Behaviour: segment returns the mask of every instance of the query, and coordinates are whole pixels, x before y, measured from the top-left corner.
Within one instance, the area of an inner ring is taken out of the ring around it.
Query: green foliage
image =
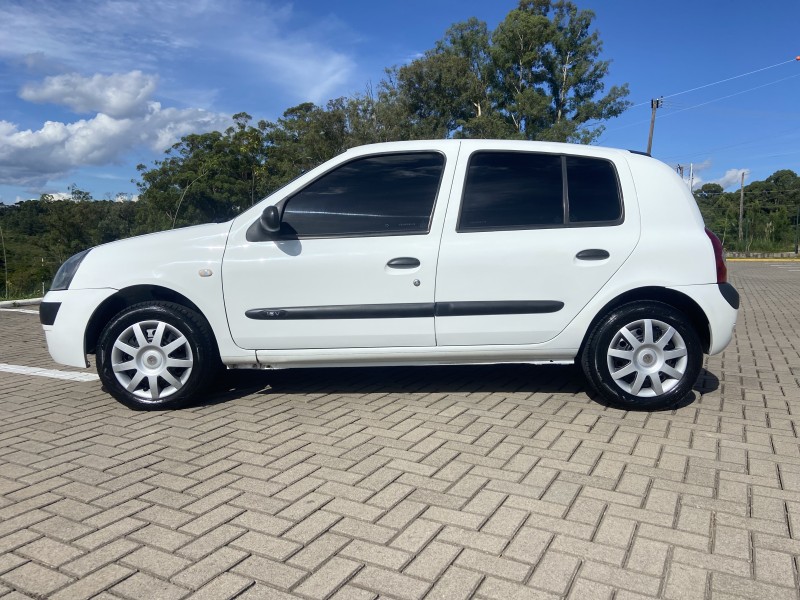
[[[203,222],[221,222],[229,219],[261,197],[266,185],[264,165],[267,159],[264,132],[269,125],[262,120],[256,127],[250,125],[251,116],[245,113],[233,115],[234,124],[225,131],[186,135],[166,152],[166,158],[155,162],[150,170],[144,165],[137,166],[141,179],[138,183],[141,207],[137,211],[137,229],[142,232],[166,229]]]
[[[391,71],[390,83],[406,112],[404,117],[421,137],[478,137],[513,138],[590,143],[602,133],[601,122],[618,115],[630,104],[624,99],[628,94],[627,85],[612,88],[602,96],[610,63],[599,59],[602,45],[597,32],[591,30],[594,13],[579,9],[567,0],[522,0],[490,34],[485,23],[474,19],[453,25],[439,42],[421,58]]]
[[[740,191],[726,193],[718,184],[705,184],[693,193],[708,227],[715,232],[728,250],[740,252],[774,252],[794,250],[797,231],[797,208],[800,204],[800,178],[792,170],[779,170],[763,181],[757,181],[745,186],[741,240],[739,236],[739,215]]]
[[[42,287],[48,288],[51,280],[61,263],[73,254],[83,249],[133,235],[136,203],[93,200],[89,193],[71,186],[71,199],[57,200],[46,194],[37,200],[31,200],[8,206],[0,204],[0,225],[2,229],[6,262],[0,264],[0,272],[5,278],[5,269],[8,268],[8,295],[16,298],[42,294]],[[0,298],[5,297],[5,280],[0,285]]]

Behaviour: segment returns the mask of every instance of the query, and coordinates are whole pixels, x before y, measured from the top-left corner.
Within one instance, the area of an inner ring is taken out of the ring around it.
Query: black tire
[[[97,370],[104,388],[122,404],[137,410],[153,410],[177,408],[191,401],[199,391],[203,390],[218,373],[219,356],[211,329],[206,320],[197,312],[175,303],[152,301],[129,306],[111,319],[100,334],[97,349]],[[130,369],[121,369],[120,365],[129,365]]]
[[[703,350],[697,334],[685,315],[671,306],[655,301],[642,301],[623,305],[606,314],[594,327],[587,338],[580,359],[582,369],[589,385],[610,404],[627,409],[657,410],[672,407],[688,396],[698,377],[702,366]]]

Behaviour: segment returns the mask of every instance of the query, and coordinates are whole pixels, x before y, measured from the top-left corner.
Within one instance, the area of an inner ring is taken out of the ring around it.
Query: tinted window
[[[283,222],[287,229],[303,236],[392,234],[427,233],[443,169],[444,157],[438,153],[410,153],[373,156],[353,160],[324,175],[289,199],[284,207]]]
[[[568,188],[569,218],[570,223],[585,222],[618,221],[621,216],[621,206],[618,183],[615,170],[611,163],[602,159],[566,156]]]
[[[519,229],[563,224],[564,219],[561,156],[555,155],[512,152],[477,152],[470,157],[458,229],[459,231],[505,229]]]

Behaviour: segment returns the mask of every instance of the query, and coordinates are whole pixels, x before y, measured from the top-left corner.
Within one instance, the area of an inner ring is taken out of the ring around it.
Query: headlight
[[[54,278],[50,288],[51,291],[56,291],[68,289],[81,263],[91,249],[91,248],[74,255],[65,261],[58,270]]]

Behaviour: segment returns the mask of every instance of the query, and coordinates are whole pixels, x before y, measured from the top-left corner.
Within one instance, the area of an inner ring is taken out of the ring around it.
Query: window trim
[[[464,234],[503,231],[515,231],[574,228],[619,226],[625,222],[625,204],[619,175],[615,162],[607,158],[590,156],[579,154],[540,152],[534,152],[522,150],[480,149],[471,153],[468,160],[462,190],[456,227],[456,232]],[[558,224],[525,225],[509,226],[496,226],[477,228],[464,228],[462,224],[465,197],[467,189],[467,178],[472,160],[477,154],[491,154],[489,153],[519,154],[545,156],[559,156],[561,163],[562,193],[562,223]],[[616,220],[600,221],[569,221],[569,214],[568,175],[567,162],[568,157],[586,158],[605,162],[610,164],[616,181],[620,212],[620,216]]]
[[[437,149],[419,149],[358,155],[338,164],[325,171],[291,194],[283,198],[275,204],[280,213],[282,226],[280,232],[270,233],[263,230],[259,223],[260,216],[247,228],[246,239],[250,242],[325,239],[408,236],[425,236],[430,234],[432,224],[441,191],[448,160],[447,153]],[[426,229],[409,232],[399,231],[354,233],[302,234],[291,231],[284,231],[283,219],[285,207],[293,198],[324,177],[337,170],[347,165],[360,160],[386,156],[411,155],[428,154],[441,156],[443,162]]]

